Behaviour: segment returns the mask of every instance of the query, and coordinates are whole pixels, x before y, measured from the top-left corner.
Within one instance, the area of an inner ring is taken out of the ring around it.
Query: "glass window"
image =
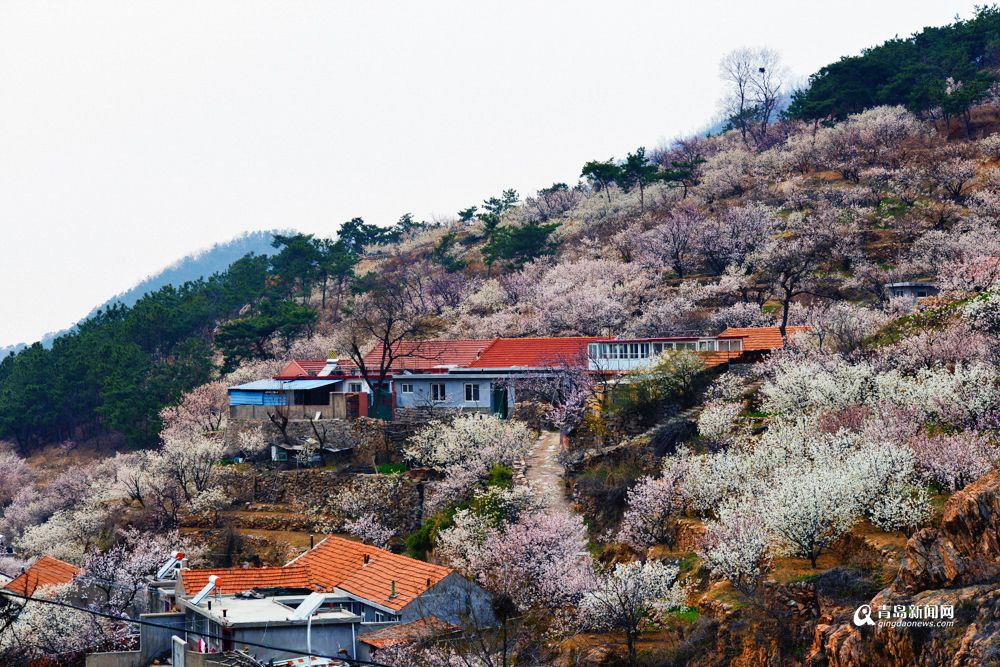
[[[689,342],[684,344],[684,349],[692,350],[696,350],[698,345],[694,342]]]
[[[918,290],[917,293],[918,298],[928,297],[927,296],[927,291],[925,290]]]
[[[652,349],[653,355],[656,356],[662,353],[664,346],[662,343],[652,343]]]
[[[358,382],[351,382],[348,387],[348,391],[352,393],[358,393],[362,392],[362,383]]]
[[[401,393],[413,393],[413,387],[412,383],[401,383]]]
[[[588,344],[588,358],[594,359],[598,357],[600,345],[596,344]]]
[[[467,383],[465,386],[465,398],[466,402],[478,402],[480,399],[480,388],[479,384]]]
[[[442,401],[446,400],[446,385],[443,383],[431,383],[431,397],[433,401]]]

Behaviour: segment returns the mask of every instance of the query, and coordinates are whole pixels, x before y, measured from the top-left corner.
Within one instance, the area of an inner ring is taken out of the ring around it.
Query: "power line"
[[[133,619],[74,605],[66,602],[35,597],[19,594],[4,588],[0,595],[4,597],[12,597],[71,609],[121,622],[177,631],[180,629],[174,626],[161,624],[142,619]],[[357,665],[369,665],[373,667],[392,667],[391,665],[345,657],[340,655],[333,656],[313,653],[313,657],[337,660]],[[293,654],[303,654],[302,650],[241,640],[235,643],[256,648],[261,648]],[[200,631],[184,629],[186,633],[210,639],[222,641],[235,641],[231,638]]]

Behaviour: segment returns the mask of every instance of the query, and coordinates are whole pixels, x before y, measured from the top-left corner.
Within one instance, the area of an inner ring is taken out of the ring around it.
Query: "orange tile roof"
[[[220,594],[234,594],[257,588],[314,588],[309,567],[291,565],[284,567],[235,568],[205,569],[184,569],[179,572],[184,595],[193,596],[207,584],[210,576],[217,576],[216,589]]]
[[[606,340],[607,337],[561,337],[557,338],[498,338],[488,347],[470,367],[475,368],[501,368],[520,367],[535,368],[563,364],[585,364],[587,345],[592,342]]]
[[[296,379],[314,377],[326,366],[326,360],[291,360],[275,377],[275,379]]]
[[[427,370],[440,366],[467,366],[473,362],[485,348],[491,345],[494,339],[457,339],[453,340],[426,340],[402,341],[393,348],[397,356],[390,369],[395,372],[406,370]],[[364,361],[370,372],[379,368],[384,347],[380,344],[365,355]]]
[[[768,351],[784,347],[779,327],[774,327],[742,328],[730,327],[723,331],[719,336],[738,336],[743,337],[743,351]],[[809,326],[787,326],[786,331],[789,338],[799,333],[810,330]]]
[[[329,536],[313,549],[294,560],[290,565],[302,565],[309,568],[314,582],[325,588],[335,587],[394,610],[401,609],[454,571],[450,568],[428,563],[361,543],[334,536]],[[391,595],[395,581],[395,596]],[[368,564],[363,560],[368,556]]]
[[[732,361],[738,360],[741,356],[743,352],[736,350],[731,351],[699,351],[695,353],[704,360],[706,367],[711,367],[723,364]]]
[[[39,559],[5,586],[5,589],[21,595],[32,596],[38,587],[66,584],[72,582],[74,578],[82,572],[81,568],[53,557],[46,555]]]
[[[427,616],[418,618],[410,622],[388,626],[365,634],[359,635],[357,640],[379,649],[411,642],[459,632],[461,628],[433,616]]]
[[[344,538],[329,536],[313,548],[282,567],[215,569],[186,569],[180,571],[182,595],[193,596],[206,585],[211,574],[217,576],[216,586],[221,594],[232,594],[256,588],[307,588],[326,592],[336,587],[385,607],[396,610],[401,609],[453,572],[451,568],[435,565]]]

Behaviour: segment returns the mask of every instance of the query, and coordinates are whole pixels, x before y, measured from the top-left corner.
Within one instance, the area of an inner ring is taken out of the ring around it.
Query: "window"
[[[698,345],[694,342],[683,343],[681,349],[696,350],[697,346]]]
[[[446,385],[443,383],[433,383],[430,385],[431,391],[431,397],[433,401],[446,401]]]
[[[413,383],[401,383],[401,393],[413,393]]]
[[[926,290],[918,290],[917,293],[917,297],[919,298],[923,298],[928,296],[928,294]]]
[[[479,402],[480,398],[480,388],[479,384],[471,383],[465,383],[465,402]]]
[[[362,393],[362,383],[358,382],[350,382],[348,385],[348,391],[351,393]]]
[[[698,349],[702,351],[707,351],[712,349],[711,345],[712,341],[698,341]]]

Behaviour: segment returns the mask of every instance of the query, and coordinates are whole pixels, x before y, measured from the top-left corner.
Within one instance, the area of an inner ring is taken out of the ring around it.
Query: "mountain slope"
[[[273,237],[279,230],[268,231],[246,232],[238,237],[195,252],[177,261],[97,306],[80,321],[89,320],[100,311],[116,303],[132,306],[145,295],[154,292],[167,285],[180,286],[186,282],[203,278],[224,270],[239,258],[249,253],[260,255],[271,255],[276,251],[271,245]],[[65,329],[45,334],[40,341],[45,348],[51,348],[55,339],[73,329],[77,325],[72,325]],[[16,353],[27,347],[27,343],[23,342],[0,347],[0,359],[13,352]]]

